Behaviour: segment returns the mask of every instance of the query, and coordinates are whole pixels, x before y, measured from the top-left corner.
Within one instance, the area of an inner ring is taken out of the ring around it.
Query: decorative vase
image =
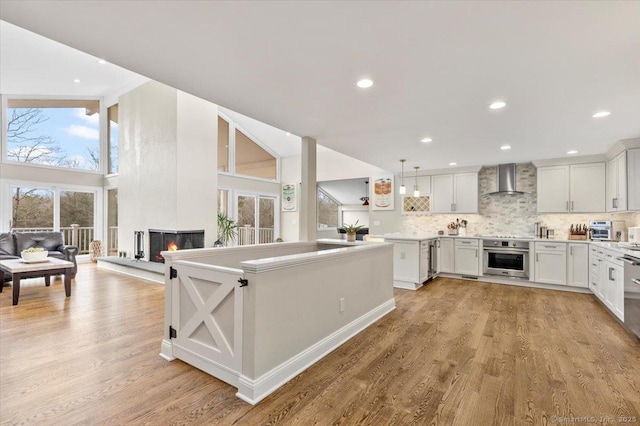
[[[347,233],[347,241],[350,242],[355,242],[356,240],[356,233]]]

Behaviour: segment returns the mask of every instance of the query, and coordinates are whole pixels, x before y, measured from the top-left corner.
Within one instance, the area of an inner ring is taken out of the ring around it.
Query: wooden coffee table
[[[52,257],[48,257],[46,262],[32,263],[27,263],[20,259],[0,260],[0,270],[5,271],[12,275],[13,298],[13,305],[17,305],[20,291],[20,281],[22,278],[45,277],[45,286],[50,286],[50,276],[64,274],[64,283],[66,296],[70,298],[71,292],[71,279],[74,263]],[[0,285],[0,292],[2,292],[2,285]]]

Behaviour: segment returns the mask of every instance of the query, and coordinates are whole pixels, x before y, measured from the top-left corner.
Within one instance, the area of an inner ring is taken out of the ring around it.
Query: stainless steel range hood
[[[516,166],[515,162],[510,164],[503,164],[497,166],[497,191],[495,192],[484,194],[485,196],[500,194],[524,194],[524,192],[516,190]]]

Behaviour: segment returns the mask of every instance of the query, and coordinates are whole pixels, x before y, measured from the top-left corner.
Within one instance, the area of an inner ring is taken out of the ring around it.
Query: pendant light
[[[361,201],[363,201],[363,206],[369,206],[368,187],[369,180],[365,181],[366,188],[365,191],[365,196],[360,198]]]
[[[418,172],[419,166],[414,166],[415,172],[415,184],[414,188],[413,197],[419,197],[420,195],[420,193],[417,180],[418,176]]]
[[[400,160],[402,168],[401,175],[401,185],[399,188],[399,194],[403,195],[406,194],[406,187],[404,184],[404,164],[406,161],[406,159],[402,159]]]

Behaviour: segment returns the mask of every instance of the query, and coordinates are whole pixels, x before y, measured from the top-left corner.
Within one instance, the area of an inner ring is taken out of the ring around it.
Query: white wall
[[[205,245],[212,245],[216,238],[216,227],[217,149],[217,106],[157,82],[149,82],[120,97],[119,102],[119,173],[118,177],[119,229],[119,249],[132,253],[134,248],[133,233],[137,230],[159,229],[178,230],[205,229]],[[149,241],[147,234],[145,251],[148,256]]]
[[[387,175],[392,174],[385,170],[335,151],[328,149],[317,152],[317,181],[327,181],[359,178],[380,175]],[[375,234],[394,232],[399,232],[402,226],[402,218],[399,207],[399,197],[396,193],[396,211],[375,211],[369,210],[369,221],[370,233]],[[281,162],[281,175],[283,183],[299,183],[301,174],[300,156],[284,157]],[[283,212],[281,218],[281,228],[282,238],[286,241],[299,241],[298,228],[299,216],[299,212]],[[318,238],[329,236],[324,234],[318,234]]]

